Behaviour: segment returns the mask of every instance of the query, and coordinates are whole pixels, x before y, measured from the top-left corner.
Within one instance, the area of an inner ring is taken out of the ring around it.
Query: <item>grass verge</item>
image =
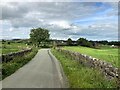
[[[66,57],[64,54],[57,51],[53,49],[51,51],[60,62],[62,65],[64,71],[68,79],[70,86],[70,88],[115,88],[117,85],[115,80],[108,80],[96,69],[88,68],[81,65],[76,61],[75,60],[71,60],[71,58]]]
[[[19,56],[15,58],[11,61],[7,63],[2,63],[2,79],[3,79],[8,76],[15,72],[17,70],[24,65],[30,61],[36,54],[38,50],[37,48],[33,48],[32,50],[33,51],[29,53],[22,57],[19,57]]]

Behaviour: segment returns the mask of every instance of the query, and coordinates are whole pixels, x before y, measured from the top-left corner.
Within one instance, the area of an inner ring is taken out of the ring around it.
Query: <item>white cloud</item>
[[[67,29],[71,28],[70,24],[66,21],[53,21],[48,24],[53,25],[60,27],[61,28]]]
[[[12,32],[13,30],[13,28],[10,28],[9,31]]]
[[[6,32],[9,31],[14,32],[10,34],[8,34],[10,37],[16,34],[20,35],[20,37],[28,37],[30,29],[31,28],[41,27],[49,29],[51,33],[51,37],[54,38],[65,38],[63,39],[70,37],[75,39],[82,36],[89,37],[89,38],[94,36],[91,35],[97,36],[95,37],[102,35],[102,34],[101,30],[105,32],[106,32],[106,36],[108,33],[115,32],[113,31],[117,32],[117,27],[116,20],[114,20],[115,14],[117,10],[116,6],[115,8],[116,2],[115,4],[109,3],[104,3],[102,4],[107,4],[100,7],[96,6],[95,3],[89,2],[85,3],[85,2],[78,3],[80,2],[75,3],[77,2],[28,2],[30,3],[22,2],[12,2],[10,3],[2,3],[1,6],[3,11],[2,12],[2,20],[4,21],[3,26],[4,33],[5,37],[7,35]],[[81,20],[81,22],[85,22],[87,24],[81,23],[75,23],[76,20]],[[106,8],[106,5],[109,4],[109,8],[108,7]],[[24,34],[28,34],[28,35],[24,35]],[[111,5],[111,9],[108,9],[110,8]],[[113,19],[109,19],[112,18],[113,16]],[[27,31],[28,29],[28,33]]]
[[[12,37],[12,39],[20,39],[22,37]]]

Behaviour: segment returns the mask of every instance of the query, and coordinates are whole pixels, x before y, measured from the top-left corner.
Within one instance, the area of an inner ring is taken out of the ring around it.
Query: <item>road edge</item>
[[[69,88],[69,85],[67,77],[65,74],[61,64],[59,61],[58,59],[57,61],[57,59],[52,53],[50,48],[48,51],[48,53],[50,56],[50,58],[51,56],[53,60],[54,58],[54,62],[56,66],[59,76],[59,80],[60,78],[62,88]]]

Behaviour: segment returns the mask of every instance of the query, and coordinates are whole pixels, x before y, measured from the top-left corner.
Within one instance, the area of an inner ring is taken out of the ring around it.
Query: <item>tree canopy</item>
[[[77,44],[82,46],[91,47],[92,47],[92,43],[87,40],[88,39],[83,38],[79,38],[77,41]]]
[[[37,28],[35,29],[31,29],[30,38],[30,40],[34,45],[39,47],[39,46],[41,42],[44,42],[50,39],[49,38],[50,35],[48,30],[43,28]]]
[[[72,39],[70,38],[68,38],[67,42],[68,43],[66,44],[71,46],[72,44]]]

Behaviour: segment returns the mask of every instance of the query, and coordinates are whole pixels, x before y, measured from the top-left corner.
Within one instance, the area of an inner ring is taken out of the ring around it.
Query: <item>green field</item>
[[[16,43],[15,42],[8,44],[6,43],[2,44],[1,48],[0,46],[0,50],[2,51],[2,54],[8,54],[8,53],[20,51],[26,48],[27,47],[29,47],[25,45],[27,44],[23,43]]]
[[[53,49],[52,48],[52,52],[55,56],[60,62],[66,75],[68,79],[70,89],[71,88],[113,88],[117,87],[117,84],[115,79],[111,80],[109,80],[106,78],[104,76],[99,70],[93,68],[89,68],[84,66],[80,64],[75,60],[72,59],[64,53],[58,52],[57,50]]]
[[[85,54],[93,57],[96,58],[109,62],[113,65],[118,67],[118,48],[112,48],[109,46],[101,46],[100,49],[88,48],[89,47],[75,46],[70,46],[72,47],[68,46],[65,46],[63,49],[69,50],[81,53],[81,54]]]

